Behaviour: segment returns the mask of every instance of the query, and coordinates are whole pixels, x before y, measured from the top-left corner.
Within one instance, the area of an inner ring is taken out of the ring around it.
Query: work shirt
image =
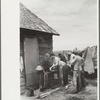
[[[61,68],[67,64],[59,59],[61,58],[55,56],[54,59],[54,61],[52,67],[55,66],[59,66]]]
[[[78,55],[71,54],[70,60],[70,64],[73,65],[74,65],[74,69],[72,70],[82,70],[82,63],[84,59]]]
[[[49,67],[50,68],[52,64],[50,60],[51,59],[45,58],[41,60],[43,61],[40,62],[40,66],[42,66],[44,70],[45,71],[49,71]]]

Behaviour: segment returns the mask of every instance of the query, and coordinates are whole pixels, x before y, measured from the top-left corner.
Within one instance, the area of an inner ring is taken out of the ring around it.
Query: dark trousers
[[[66,64],[65,67],[64,65],[62,69],[59,68],[58,74],[59,80],[59,85],[67,85],[68,83],[68,66]]]
[[[81,71],[81,88],[87,87],[86,86],[85,77],[84,72],[85,71]]]
[[[79,71],[79,73],[77,77],[77,91],[79,91],[84,88],[85,88],[86,84],[85,86],[85,82],[84,71]]]
[[[68,66],[66,64],[63,68],[63,85],[67,85],[68,83]]]
[[[45,72],[41,71],[36,72],[38,73],[38,76],[39,88],[43,88],[44,86],[44,73]]]

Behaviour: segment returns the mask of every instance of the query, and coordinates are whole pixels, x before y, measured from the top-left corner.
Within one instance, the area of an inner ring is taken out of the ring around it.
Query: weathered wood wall
[[[41,61],[45,53],[51,53],[53,49],[52,42],[53,42],[52,39],[52,35],[41,35],[36,38],[38,38],[39,50],[39,61]]]
[[[44,54],[48,52],[49,53],[51,53],[53,49],[53,47],[52,42],[53,44],[52,38],[52,34],[41,32],[33,31],[31,30],[21,29],[20,34],[21,34],[20,39],[20,53],[22,57],[23,55],[24,68],[25,70],[25,64],[24,55],[25,57],[24,52],[24,41],[25,37],[30,37],[31,38],[36,37],[38,42],[39,56],[39,63],[41,61],[44,55]],[[24,93],[26,88],[26,74],[24,70],[24,77],[21,73],[20,81],[21,93]]]

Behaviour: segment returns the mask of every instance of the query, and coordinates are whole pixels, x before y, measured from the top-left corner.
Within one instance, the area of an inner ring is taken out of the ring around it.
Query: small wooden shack
[[[24,74],[25,75],[24,78],[21,74],[21,86],[22,90],[24,87],[24,90],[26,86],[34,86],[38,83],[38,79],[35,69],[37,65],[38,65],[44,54],[48,52],[52,52],[53,48],[52,42],[53,44],[52,36],[55,35],[59,35],[58,33],[49,26],[42,20],[34,14],[29,10],[22,4],[20,2],[20,56],[21,56],[23,60]]]

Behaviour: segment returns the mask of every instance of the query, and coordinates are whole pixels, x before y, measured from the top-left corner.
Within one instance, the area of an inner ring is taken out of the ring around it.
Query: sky
[[[61,35],[59,36],[53,36],[53,49],[54,51],[59,50],[72,50],[76,47],[81,50],[87,47],[88,46],[93,46],[97,44],[97,33],[98,35],[97,26],[97,0],[20,0],[25,6],[40,18],[44,21]]]

